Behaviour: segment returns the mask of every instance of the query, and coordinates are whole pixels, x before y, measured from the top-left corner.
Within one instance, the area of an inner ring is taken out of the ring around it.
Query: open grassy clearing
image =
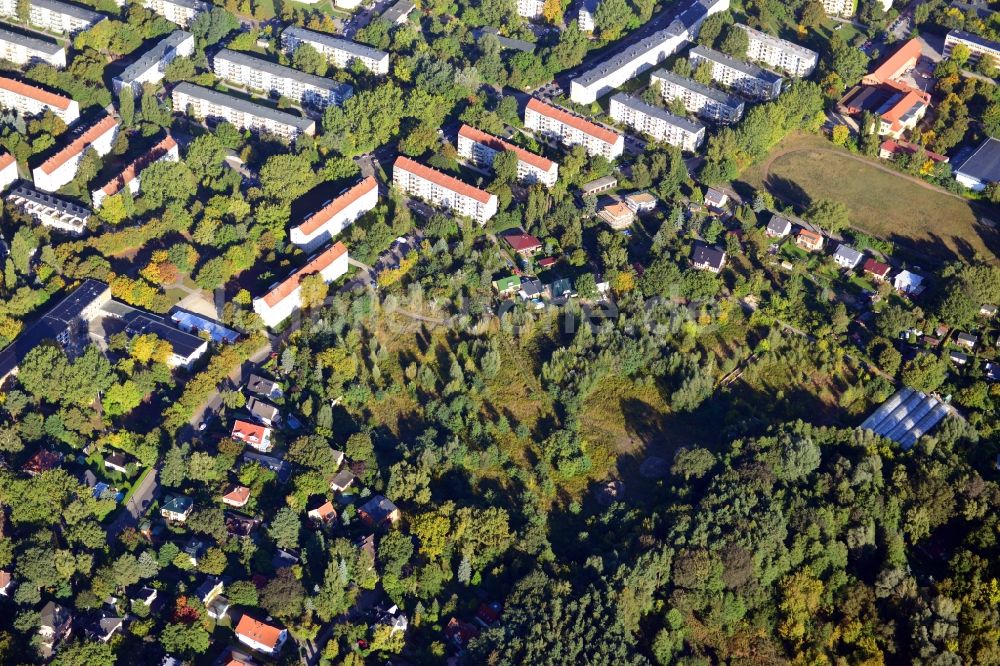
[[[780,144],[768,159],[744,173],[740,181],[754,188],[764,187],[776,197],[801,209],[814,199],[825,198],[843,202],[850,211],[853,223],[860,229],[891,241],[918,260],[925,257],[938,262],[960,258],[970,259],[977,255],[996,262],[1000,240],[991,220],[1000,221],[1000,211],[978,202],[969,202],[892,170],[888,167],[838,148],[819,136],[802,134],[791,136]]]

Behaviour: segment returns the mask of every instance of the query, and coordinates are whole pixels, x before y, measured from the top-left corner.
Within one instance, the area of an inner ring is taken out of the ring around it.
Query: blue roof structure
[[[234,343],[239,339],[241,334],[237,331],[227,328],[215,321],[184,310],[177,310],[171,314],[171,319],[181,330],[189,333],[204,332],[209,335],[213,343]]]

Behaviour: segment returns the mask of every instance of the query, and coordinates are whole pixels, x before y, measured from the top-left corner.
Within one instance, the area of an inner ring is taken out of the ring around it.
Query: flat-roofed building
[[[822,0],[823,7],[825,12],[828,16],[843,17],[851,17],[855,12],[857,4],[855,0]]]
[[[72,181],[87,149],[93,148],[98,155],[102,157],[110,152],[118,130],[118,123],[114,117],[105,113],[94,122],[79,125],[68,133],[69,142],[50,157],[32,170],[35,187],[52,193]]]
[[[701,24],[709,15],[728,9],[730,0],[695,0],[683,6],[669,26],[612,55],[607,59],[573,79],[570,88],[570,98],[578,104],[589,104],[663,61],[675,53],[687,42],[696,37]]]
[[[319,274],[326,283],[330,283],[346,273],[348,269],[348,250],[342,243],[338,242],[310,260],[307,264],[273,287],[266,294],[253,300],[254,310],[262,319],[266,325],[273,328],[289,317],[293,312],[301,307],[301,281],[308,275]]]
[[[660,141],[668,143],[687,151],[694,152],[703,142],[705,135],[705,126],[700,123],[673,115],[661,108],[649,104],[638,98],[621,93],[612,96],[609,110],[612,118]]]
[[[14,156],[8,153],[2,152],[0,155],[0,190],[4,190],[19,178],[18,167]],[[0,236],[0,248],[2,248],[2,236]]]
[[[518,0],[517,5],[517,11],[519,16],[530,19],[540,18],[543,14],[544,0]]]
[[[350,85],[300,71],[245,52],[223,49],[216,54],[213,60],[213,71],[219,78],[253,89],[285,97],[299,104],[321,109],[329,105],[340,105],[353,94],[353,89]]]
[[[482,225],[496,214],[498,207],[498,199],[495,195],[467,184],[459,180],[404,156],[399,156],[395,162],[393,168],[393,183],[409,195],[418,197],[435,205],[446,208],[459,215],[471,218]]]
[[[411,0],[397,0],[384,11],[380,18],[386,21],[391,25],[400,25],[406,23],[410,15],[415,8],[415,3]]]
[[[725,123],[737,122],[742,116],[745,108],[745,101],[736,96],[666,70],[662,69],[652,73],[650,80],[650,84],[659,84],[662,97],[669,103],[676,99],[681,99],[686,110],[697,115],[703,119]]]
[[[347,67],[356,60],[373,73],[382,75],[389,74],[389,53],[339,37],[306,29],[296,26],[285,28],[281,35],[282,48],[290,55],[302,44],[308,44],[314,48],[332,64],[341,68]]]
[[[225,120],[240,128],[256,131],[265,131],[288,140],[295,140],[300,134],[315,135],[315,121],[258,104],[211,89],[198,86],[187,82],[183,82],[174,87],[172,94],[174,112],[190,113],[199,118]]]
[[[104,308],[108,314],[125,322],[124,332],[130,339],[142,335],[154,335],[170,344],[171,352],[165,362],[168,367],[191,369],[192,365],[208,350],[208,340],[176,328],[166,319],[158,315],[142,311],[117,302],[112,302]]]
[[[52,32],[72,35],[89,28],[106,19],[106,15],[79,5],[62,2],[58,0],[29,0],[28,24]],[[18,0],[1,0],[0,5],[0,15],[11,17],[17,19],[18,15]]]
[[[624,153],[624,137],[614,131],[591,122],[560,108],[549,105],[535,98],[531,98],[525,108],[524,117],[525,127],[568,146],[582,145],[589,155],[600,155],[612,161]]]
[[[783,80],[779,75],[747,62],[738,60],[720,52],[699,45],[692,48],[688,55],[695,69],[703,62],[709,62],[712,68],[712,80],[726,86],[747,97],[762,101],[774,99],[780,94]]]
[[[48,64],[58,69],[66,68],[66,55],[65,48],[50,40],[44,39],[39,36],[30,36],[0,26],[0,58],[18,65],[27,65],[39,63]]]
[[[177,57],[189,56],[194,52],[195,41],[192,33],[181,30],[176,30],[158,42],[113,79],[113,86],[120,95],[123,88],[128,87],[135,94],[141,93],[142,85],[148,83],[157,84],[163,79],[165,70],[170,63]]]
[[[142,170],[154,163],[160,161],[179,161],[179,155],[178,144],[169,134],[138,158],[125,167],[122,171],[101,187],[92,191],[92,198],[95,209],[100,208],[105,198],[119,193],[126,189],[133,195],[137,194],[140,188],[140,175]]]
[[[558,177],[558,165],[553,161],[535,154],[515,145],[467,125],[463,124],[459,131],[457,149],[460,156],[478,166],[484,168],[492,167],[493,161],[497,154],[504,151],[511,151],[517,156],[518,162],[517,173],[518,179],[529,184],[538,182],[548,187],[554,187]]]
[[[90,214],[89,210],[77,204],[37,190],[24,183],[19,183],[14,186],[6,196],[6,201],[32,217],[41,224],[66,232],[78,234],[85,230]]]
[[[816,52],[792,42],[771,35],[742,24],[736,24],[747,34],[749,43],[746,57],[752,61],[761,62],[768,66],[782,71],[793,77],[807,77],[813,72],[817,64],[818,56]]]
[[[378,203],[378,184],[374,176],[369,176],[345,191],[311,215],[297,226],[292,228],[290,234],[290,241],[307,252],[311,252],[339,234],[365,213],[373,209]]]
[[[968,48],[970,54],[968,62],[972,65],[976,65],[983,56],[992,57],[994,64],[1000,64],[1000,43],[993,41],[971,33],[957,30],[952,30],[946,35],[943,52],[945,58],[950,57],[952,50],[956,45],[961,44]]]
[[[24,116],[35,116],[43,114],[46,110],[50,111],[68,125],[78,119],[80,114],[79,104],[74,100],[64,95],[51,92],[38,86],[16,79],[0,76],[0,107],[17,111]]]
[[[143,6],[160,15],[183,28],[187,28],[198,14],[209,9],[209,4],[200,0],[143,0]]]

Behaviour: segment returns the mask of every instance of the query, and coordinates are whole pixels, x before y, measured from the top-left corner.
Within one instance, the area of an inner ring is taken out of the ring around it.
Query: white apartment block
[[[399,156],[393,165],[393,181],[403,192],[450,210],[456,214],[471,218],[483,225],[496,214],[498,207],[498,199],[495,195],[472,186],[441,172],[416,162],[404,156]]]
[[[268,327],[274,328],[301,307],[301,280],[307,276],[318,273],[326,283],[331,283],[348,271],[348,250],[342,243],[338,242],[312,259],[303,267],[273,287],[264,295],[253,300],[254,311],[259,315]]]
[[[46,111],[50,111],[68,125],[75,121],[80,115],[79,104],[70,98],[62,95],[50,92],[39,87],[19,80],[0,76],[0,107],[16,111],[23,116],[34,116],[41,115]]]
[[[745,25],[737,24],[748,36],[749,44],[747,52],[747,58],[752,61],[761,62],[768,66],[782,71],[793,77],[799,78],[809,76],[814,70],[817,64],[818,56],[816,52],[794,43],[751,28]]]
[[[582,145],[589,155],[601,155],[612,161],[624,153],[624,137],[611,130],[574,115],[564,110],[547,104],[531,97],[525,109],[524,118],[525,127],[566,145]]]
[[[147,83],[155,84],[160,82],[164,76],[165,69],[175,58],[190,56],[194,50],[195,42],[193,34],[182,30],[176,30],[148,50],[113,80],[113,86],[116,92],[120,95],[123,88],[129,87],[134,95],[141,93],[143,85]]]
[[[0,190],[4,190],[19,178],[18,167],[15,159],[10,153],[2,153],[0,156]]]
[[[540,183],[550,188],[554,186],[558,178],[558,164],[554,162],[468,125],[463,124],[459,131],[457,149],[460,156],[481,168],[490,168],[495,157],[500,152],[509,151],[514,152],[518,159],[517,175],[519,180],[529,184]]]
[[[683,7],[668,27],[613,55],[607,60],[571,80],[570,99],[579,104],[589,104],[660,63],[675,53],[690,40],[695,38],[702,23],[709,15],[728,9],[730,0],[694,0]]]
[[[755,100],[764,101],[775,99],[781,92],[783,80],[779,75],[749,63],[736,59],[717,51],[698,45],[691,49],[689,57],[695,70],[704,60],[712,65],[712,80],[728,87],[745,96]]]
[[[29,0],[29,17],[28,21],[32,26],[55,33],[72,35],[95,25],[108,16],[87,8],[54,0]],[[0,0],[0,15],[17,19],[17,0]]]
[[[195,117],[203,119],[219,119],[227,121],[240,128],[268,132],[290,141],[302,134],[315,135],[315,121],[271,108],[186,82],[181,82],[172,91],[173,108],[175,112],[191,114]]]
[[[314,48],[332,64],[340,68],[346,68],[356,60],[375,74],[384,75],[389,72],[389,53],[339,37],[309,30],[296,26],[290,26],[281,33],[282,48],[290,55],[302,44],[308,44]]]
[[[112,196],[126,189],[133,195],[139,192],[141,171],[153,163],[160,161],[179,161],[178,145],[172,136],[168,135],[148,151],[125,167],[122,171],[103,186],[91,192],[93,204],[95,209],[99,208],[107,196]]]
[[[596,28],[595,14],[600,0],[581,0],[577,18],[579,30],[583,32],[593,32]]]
[[[143,6],[160,15],[183,28],[187,28],[198,14],[209,9],[208,3],[197,0],[144,0]]]
[[[32,170],[35,187],[48,192],[54,192],[73,180],[87,148],[93,148],[100,157],[106,155],[110,152],[118,130],[118,123],[112,115],[104,114],[100,119],[93,123],[77,126],[65,136],[71,140],[61,149]]]
[[[946,36],[943,52],[944,57],[950,57],[954,45],[961,44],[967,47],[970,53],[969,63],[975,65],[985,55],[991,57],[996,64],[1000,64],[1000,43],[992,41],[971,33],[952,29]]]
[[[663,99],[670,103],[677,99],[681,99],[686,110],[704,119],[722,123],[734,123],[742,117],[746,103],[740,98],[696,81],[679,75],[667,70],[658,70],[651,75],[650,83],[659,85]]]
[[[649,104],[637,98],[619,92],[611,98],[609,111],[612,118],[659,141],[673,145],[690,152],[695,152],[705,139],[705,126],[700,123],[676,116],[660,108]]]
[[[367,212],[374,208],[378,201],[378,184],[374,176],[369,176],[336,197],[291,230],[290,235],[291,242],[308,253],[313,251],[336,236]]]
[[[29,36],[0,27],[0,58],[18,65],[29,65],[39,63],[46,63],[58,69],[66,68],[66,55],[65,48],[54,42],[34,36]]]
[[[517,5],[517,11],[519,16],[530,19],[535,19],[542,16],[544,4],[544,0],[518,0]]]
[[[213,58],[213,71],[219,78],[253,89],[285,97],[299,104],[321,109],[331,105],[340,105],[353,94],[353,89],[350,85],[296,70],[244,52],[223,49]]]
[[[825,13],[829,16],[842,17],[849,17],[854,14],[856,7],[856,0],[822,0]]]
[[[76,234],[80,234],[85,230],[90,213],[88,209],[71,202],[60,199],[50,194],[38,191],[23,183],[14,186],[6,196],[6,201],[26,213],[45,226]]]

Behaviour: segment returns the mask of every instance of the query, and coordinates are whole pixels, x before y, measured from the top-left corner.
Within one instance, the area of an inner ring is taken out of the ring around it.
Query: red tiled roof
[[[64,110],[68,108],[72,100],[68,97],[47,91],[39,87],[14,79],[7,77],[0,77],[0,88],[10,91],[14,93],[34,99],[39,102]]]
[[[554,165],[552,161],[528,151],[520,147],[470,126],[463,124],[459,131],[459,136],[465,136],[473,141],[487,146],[497,151],[513,151],[519,160],[548,173]]]
[[[281,629],[257,620],[251,617],[247,614],[243,614],[234,632],[239,636],[243,636],[258,643],[266,646],[272,649],[276,647],[280,638]]]
[[[539,259],[537,263],[541,267],[546,268],[551,266],[555,264],[557,260],[553,257],[547,257],[545,258]]]
[[[287,297],[298,287],[301,280],[306,276],[320,272],[326,268],[342,255],[347,254],[347,249],[342,242],[338,242],[317,256],[300,269],[287,278],[264,296],[263,300],[268,306],[273,307]]]
[[[811,241],[817,241],[822,239],[822,235],[816,232],[806,229],[802,229],[798,231],[798,235],[807,239]]]
[[[618,203],[606,205],[602,210],[615,218],[625,216],[632,215],[631,209],[629,209],[624,203]]]
[[[899,76],[911,60],[916,61],[921,56],[921,46],[917,37],[908,41],[865,78],[867,82],[883,83]]]
[[[426,166],[404,156],[399,156],[394,164],[394,168],[400,168],[449,190],[474,199],[485,205],[493,195],[485,191],[467,184],[458,179]]]
[[[128,165],[122,172],[113,178],[101,188],[105,195],[111,196],[122,190],[125,186],[132,182],[140,171],[165,155],[177,145],[176,141],[169,134],[148,151]]]
[[[522,232],[503,235],[503,239],[517,252],[525,251],[535,249],[541,247],[541,242],[535,236]]]
[[[312,509],[307,513],[316,513],[324,518],[332,512],[336,512],[331,501],[326,501],[325,503],[318,507]]]
[[[235,486],[224,495],[222,499],[241,504],[246,502],[249,498],[251,492],[250,488],[243,486]]]
[[[863,272],[870,273],[882,277],[886,276],[890,270],[889,266],[872,258],[868,258],[863,265]]]
[[[899,119],[912,108],[923,101],[923,95],[918,91],[909,89],[899,101],[888,110],[881,115],[882,119],[891,124],[893,131],[898,131],[902,126]]]
[[[911,154],[916,154],[922,147],[914,143],[898,140],[886,139],[880,146],[881,149],[893,154],[904,152]],[[948,157],[935,152],[924,149],[924,153],[928,159],[937,162],[949,162]]]
[[[101,120],[76,136],[76,138],[58,152],[41,164],[40,168],[47,174],[51,174],[73,157],[81,153],[96,140],[117,125],[117,121],[110,115],[105,115]]]
[[[257,443],[261,442],[267,429],[266,426],[256,424],[240,420],[237,420],[234,425],[231,436],[234,439],[242,441],[251,441]]]
[[[0,170],[1,170],[7,167],[11,164],[15,162],[14,156],[8,153],[3,153],[0,157]]]
[[[377,190],[377,181],[373,176],[369,176],[353,186],[341,195],[336,198],[319,211],[312,214],[296,228],[305,235],[311,234],[325,224],[331,219],[360,198],[373,190]]]
[[[593,137],[610,144],[614,144],[619,140],[620,135],[610,130],[572,114],[562,109],[547,104],[532,97],[527,104],[527,108],[577,129]]]

